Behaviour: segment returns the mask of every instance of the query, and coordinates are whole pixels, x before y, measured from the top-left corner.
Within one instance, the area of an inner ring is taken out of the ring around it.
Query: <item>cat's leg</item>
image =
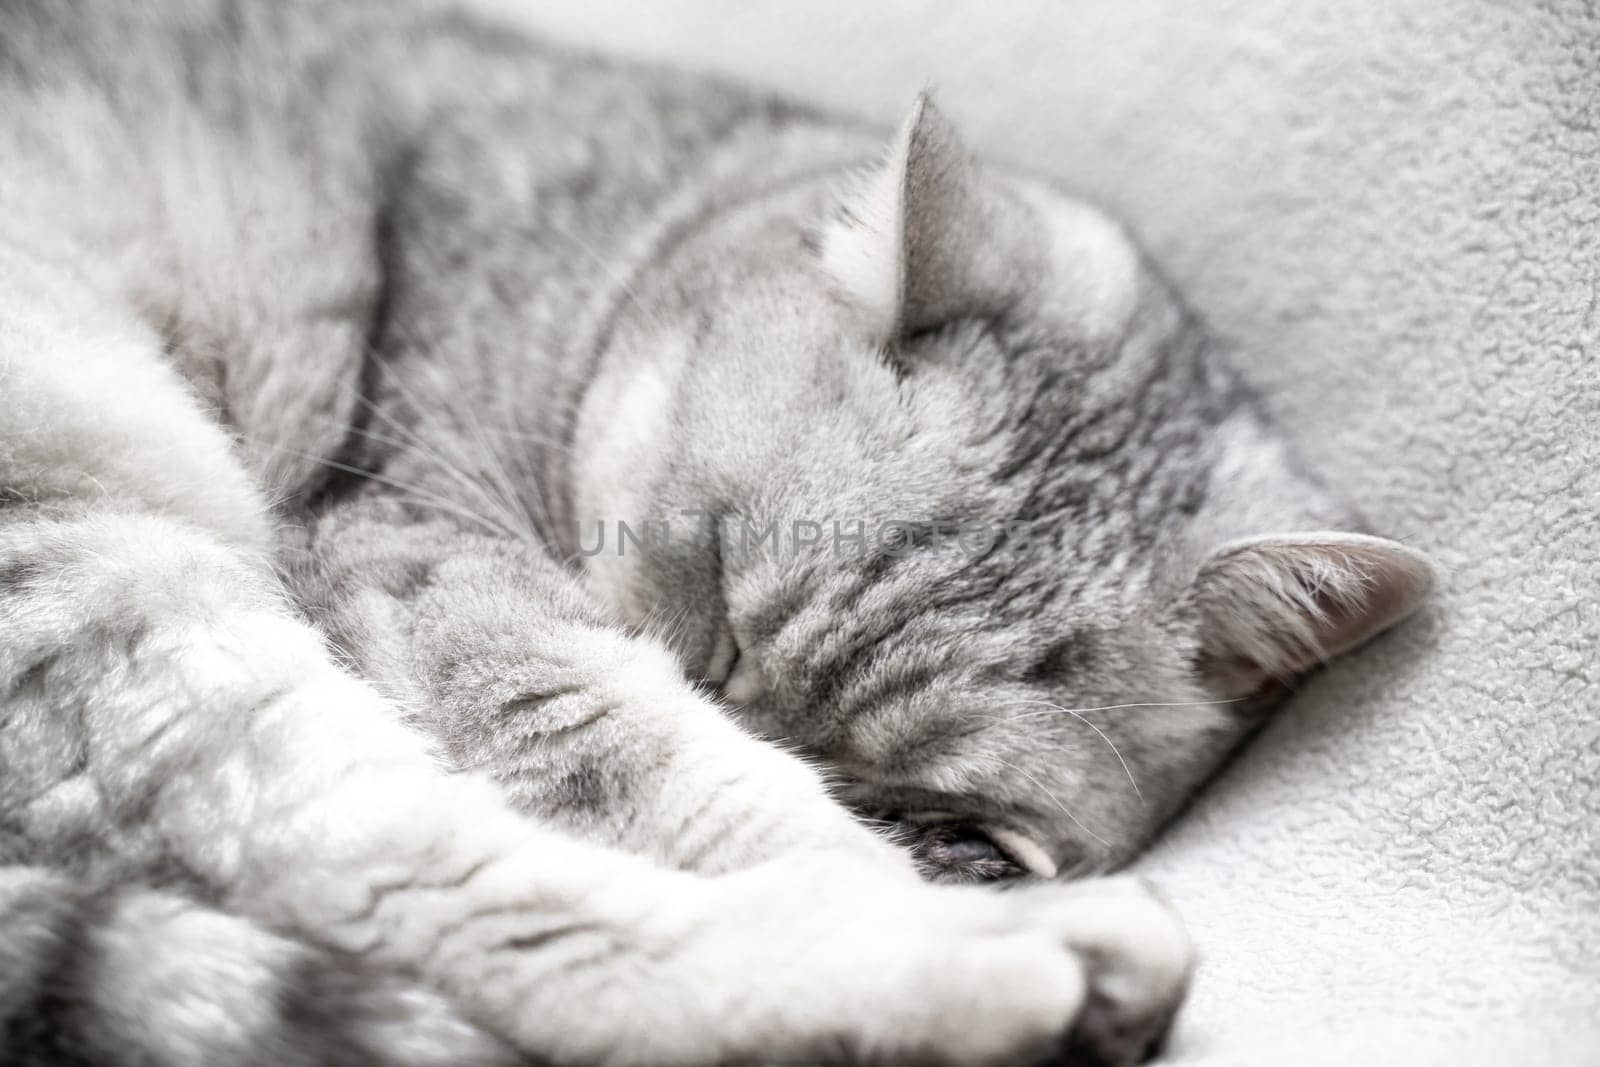
[[[379,963],[414,971],[456,999],[470,1015],[527,1050],[563,1063],[689,1064],[874,1055],[893,1062],[989,1063],[1044,1049],[1081,1014],[1086,986],[1071,911],[1052,895],[961,893],[838,870],[764,869],[706,880],[536,828],[515,815],[488,781],[441,771],[371,689],[339,673],[309,630],[271,603],[263,580],[193,529],[151,518],[110,517],[8,526],[0,536],[0,564],[13,578],[0,617],[8,637],[0,671],[14,696],[6,701],[7,729],[32,734],[48,720],[78,719],[84,781],[62,778],[19,813],[22,831],[33,838],[60,824],[62,806],[89,805],[79,815],[153,839],[220,892],[226,908]],[[1154,913],[1143,919],[1157,933],[1171,929]]]
[[[484,768],[498,780],[521,809],[672,866],[713,874],[780,857],[866,863],[911,874],[911,861],[830,799],[820,774],[803,760],[747,733],[686,678],[674,656],[654,636],[633,634],[608,619],[575,577],[538,548],[461,530],[449,521],[419,521],[397,505],[351,505],[318,524],[314,563],[299,590],[316,615],[371,677],[385,678],[397,692],[416,692],[417,714],[457,766]]]
[[[463,1019],[456,1008],[437,993],[347,955],[306,944],[178,893],[137,884],[85,885],[57,870],[0,865],[0,1061],[10,1064],[65,1064],[272,1067],[359,1063],[376,1067],[511,1067],[518,1059],[509,1047]]]
[[[443,771],[373,688],[346,675],[288,605],[269,566],[263,513],[226,444],[162,364],[155,339],[93,303],[93,295],[0,265],[0,647],[0,765],[6,833],[30,850],[112,848],[130,861],[175,862],[217,892],[222,908],[383,965],[405,968],[454,998],[468,1015],[529,1052],[560,1063],[675,1065],[768,1059],[980,1064],[1054,1053],[1065,1034],[1113,1033],[1122,1044],[1159,1025],[1186,973],[1187,947],[1171,916],[1136,891],[1119,894],[1108,910],[1065,888],[998,895],[928,887],[870,870],[765,866],[709,880],[542,828],[517,815],[484,777]]]
[[[319,525],[315,564],[304,578],[318,614],[335,625],[342,646],[401,692],[422,688],[415,712],[458,764],[490,770],[521,809],[674,866],[710,873],[762,867],[730,882],[770,880],[815,887],[864,867],[874,874],[910,870],[906,859],[832,802],[814,768],[745,732],[688,682],[664,645],[608,622],[578,581],[535,548],[463,531],[448,521],[420,522],[397,505],[352,505]],[[1136,1051],[1149,1041],[1150,1020],[1167,1018],[1181,996],[1189,965],[1185,940],[1174,919],[1139,882],[1119,877],[1041,892],[1092,965],[1091,1002],[1079,1019],[1077,1040],[1083,1049]],[[764,889],[750,894],[772,908],[754,927],[782,915],[786,893]]]

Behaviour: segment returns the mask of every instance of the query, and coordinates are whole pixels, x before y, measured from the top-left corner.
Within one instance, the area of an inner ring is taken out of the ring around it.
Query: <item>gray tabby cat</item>
[[[11,1063],[593,1064],[1134,1062],[1155,1044],[1183,994],[1192,960],[1181,926],[1141,883],[1098,875],[1126,860],[1217,767],[1291,678],[1405,616],[1426,592],[1430,567],[1417,553],[1376,537],[1298,461],[1191,314],[1114,223],[1035,178],[983,168],[925,100],[892,138],[718,84],[556,53],[452,12],[364,3],[4,1],[0,17],[0,1061]],[[1013,892],[927,883],[933,881],[1019,881]]]

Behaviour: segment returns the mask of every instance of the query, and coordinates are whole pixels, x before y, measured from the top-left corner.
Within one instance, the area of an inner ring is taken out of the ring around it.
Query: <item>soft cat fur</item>
[[[1143,886],[1124,879],[1046,880],[1114,868],[1161,826],[1251,728],[1284,681],[1403,617],[1426,591],[1426,561],[1361,529],[1355,513],[1305,471],[1190,313],[1114,224],[1038,179],[982,168],[925,101],[892,138],[720,85],[558,54],[450,12],[359,4],[9,2],[0,4],[0,1046],[4,1063],[494,1063],[521,1055],[560,1064],[1131,1062],[1154,1045],[1181,997],[1191,963],[1182,928]],[[909,856],[937,880],[1026,880],[1010,893],[917,881]],[[619,530],[666,519],[677,532],[617,551]],[[940,545],[938,523],[1005,534]]]

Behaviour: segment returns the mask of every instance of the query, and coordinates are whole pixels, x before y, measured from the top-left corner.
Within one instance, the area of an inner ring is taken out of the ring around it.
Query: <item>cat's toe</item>
[[[1083,961],[1089,987],[1081,1011],[1063,1041],[1054,1063],[1067,1067],[1118,1067],[1142,1063],[1158,1054],[1187,991],[1195,960],[1192,944],[1176,912],[1140,879],[1114,877],[1070,887],[1060,912],[1070,943]]]
[[[899,913],[882,915],[851,937],[850,967],[826,987],[845,996],[841,1011],[874,1005],[850,1053],[868,1061],[958,1067],[1130,1065],[1144,1062],[1156,1049],[1184,996],[1194,962],[1190,941],[1174,911],[1138,879],[1119,878],[1067,885],[1043,885],[1000,894],[965,889],[904,897]],[[870,994],[845,992],[857,981],[869,983]],[[862,959],[880,959],[886,967],[862,970]]]

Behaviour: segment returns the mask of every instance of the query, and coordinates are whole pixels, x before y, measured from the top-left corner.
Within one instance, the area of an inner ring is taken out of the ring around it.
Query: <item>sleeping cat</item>
[[[1193,962],[1181,925],[1141,882],[1100,876],[1129,858],[1217,767],[1297,675],[1403,618],[1430,584],[1424,558],[1377,536],[1302,464],[1186,306],[1114,223],[1040,178],[982,166],[927,99],[891,135],[704,80],[559,53],[450,10],[369,3],[35,2],[0,7],[0,1063],[590,1064],[1135,1062],[1154,1048],[1182,997]]]

